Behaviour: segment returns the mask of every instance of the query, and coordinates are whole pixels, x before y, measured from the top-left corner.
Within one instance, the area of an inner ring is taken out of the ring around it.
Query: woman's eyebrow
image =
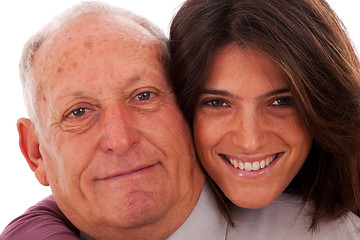
[[[272,96],[279,94],[288,93],[290,93],[290,89],[286,88],[278,88],[280,89],[275,89],[268,92],[257,97],[258,98],[264,98]]]
[[[230,97],[235,97],[234,95],[229,92],[225,90],[206,89],[205,89],[202,92],[202,94],[207,94],[223,96]],[[275,89],[265,93],[257,97],[258,98],[264,98],[279,94],[288,93],[290,93],[290,90],[287,88],[278,88],[280,89]]]
[[[230,92],[223,90],[206,89],[205,89],[202,92],[202,94],[206,94],[217,95],[230,97],[233,96]]]

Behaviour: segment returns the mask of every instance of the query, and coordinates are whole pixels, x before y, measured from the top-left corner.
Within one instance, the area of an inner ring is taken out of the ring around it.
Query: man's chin
[[[151,193],[143,191],[129,192],[124,196],[119,196],[118,198],[110,197],[114,200],[104,199],[101,203],[95,204],[91,211],[94,212],[94,208],[97,208],[94,215],[94,221],[96,215],[98,220],[96,224],[100,224],[109,226],[113,225],[116,229],[125,229],[140,228],[148,225],[152,225],[163,218],[169,210],[171,205],[167,199],[165,194],[159,193]],[[160,200],[159,195],[164,198]]]

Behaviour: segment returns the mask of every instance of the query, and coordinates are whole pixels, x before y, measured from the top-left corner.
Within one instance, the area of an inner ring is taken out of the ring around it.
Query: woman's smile
[[[238,169],[248,171],[256,171],[263,168],[267,167],[278,157],[280,153],[276,153],[276,154],[271,155],[257,159],[240,159],[242,160],[223,154],[219,155],[223,158],[235,168]]]
[[[217,183],[227,197],[236,205],[247,208],[259,208],[267,205],[277,198],[290,183],[301,168],[309,152],[312,142],[312,137],[307,134],[299,118],[289,85],[279,67],[266,55],[256,49],[241,48],[234,44],[230,44],[218,52],[210,65],[203,92],[200,96],[195,113],[193,125],[195,143],[200,161],[213,180]]]

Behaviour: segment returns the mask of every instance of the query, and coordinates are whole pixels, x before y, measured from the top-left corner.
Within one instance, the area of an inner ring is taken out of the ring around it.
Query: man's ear
[[[22,153],[27,161],[28,164],[38,180],[42,185],[47,186],[49,185],[43,160],[40,150],[39,138],[34,125],[30,119],[22,118],[17,121],[17,127],[19,135],[19,145]]]

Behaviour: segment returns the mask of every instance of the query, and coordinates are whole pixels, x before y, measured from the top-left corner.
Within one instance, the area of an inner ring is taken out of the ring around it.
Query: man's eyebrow
[[[72,97],[70,98],[80,98],[85,96],[84,92],[82,91],[73,91],[75,92],[71,92],[65,95],[62,95],[58,96],[56,100],[59,101],[60,99]]]
[[[72,93],[71,96],[78,97],[83,97],[84,96],[84,92],[82,91],[76,91]]]
[[[70,92],[67,94],[61,95],[56,98],[55,101],[59,103],[62,101],[65,101],[61,103],[63,103],[70,104],[74,102],[72,101],[87,101],[91,100],[92,101],[96,101],[96,97],[89,95],[82,91],[73,91],[75,92]]]

